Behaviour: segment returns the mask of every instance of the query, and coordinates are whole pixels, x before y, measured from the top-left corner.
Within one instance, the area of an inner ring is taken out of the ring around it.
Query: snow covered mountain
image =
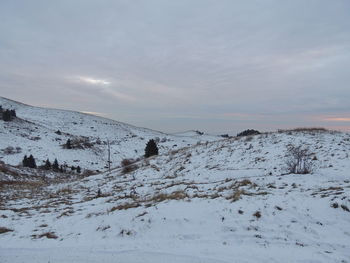
[[[59,128],[66,138],[77,136],[88,136],[92,142],[103,135],[108,138],[115,131],[120,132],[110,141],[115,141],[113,150],[126,149],[119,155],[137,157],[142,151],[146,140],[155,136],[168,138],[161,144],[162,154],[145,159],[141,159],[127,167],[114,167],[111,171],[80,178],[30,176],[31,170],[2,164],[0,168],[1,173],[14,180],[0,184],[0,262],[177,262],[215,262],[350,262],[350,134],[319,129],[303,129],[216,140],[205,139],[199,144],[196,133],[185,133],[178,137],[141,129],[92,116],[48,109],[47,117],[54,113],[60,124],[45,120],[45,110],[18,105],[18,116],[24,119],[10,125],[35,122],[30,136],[41,136],[41,140],[33,140],[20,136],[20,132],[1,134],[1,141],[9,137],[26,142],[26,149],[32,149],[38,156],[46,150],[52,154],[56,151],[61,152],[63,160],[70,151],[61,147],[54,132]],[[291,173],[291,165],[295,157],[291,149],[304,149],[303,161],[311,173],[299,174]],[[3,155],[3,160],[11,162],[11,158]],[[73,119],[65,120],[65,113]],[[139,152],[132,156],[135,147]],[[72,158],[80,158],[78,153]],[[89,134],[90,125],[94,127]],[[53,150],[45,148],[55,146]],[[110,125],[111,131],[106,131]]]
[[[125,158],[137,158],[143,156],[145,145],[149,139],[157,139],[159,148],[161,153],[202,142],[216,140],[218,136],[202,135],[195,132],[185,135],[171,135],[149,129],[141,128],[112,120],[92,115],[71,111],[34,107],[0,97],[0,105],[5,109],[11,109],[15,110],[17,114],[17,118],[10,122],[0,121],[0,161],[14,165],[18,165],[22,160],[24,155],[28,155],[32,154],[36,159],[37,164],[41,166],[48,157],[52,162],[56,157],[60,164],[79,166],[84,169],[105,171],[108,160],[107,155],[108,150],[107,141],[110,141],[111,159],[111,167],[119,166],[121,161]],[[69,139],[78,146],[73,149],[65,149],[64,146]]]

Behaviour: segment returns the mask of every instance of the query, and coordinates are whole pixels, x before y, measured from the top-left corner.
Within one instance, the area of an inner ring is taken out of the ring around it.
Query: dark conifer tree
[[[77,166],[76,170],[79,175],[81,173],[81,169],[80,166]]]
[[[4,110],[6,111],[3,111],[2,115],[2,119],[5,121],[11,121],[12,120],[11,116],[11,112],[8,110]]]
[[[51,168],[51,163],[48,158],[45,163],[44,168],[46,170],[50,170]]]
[[[14,110],[10,110],[10,114],[12,118],[13,116],[15,119],[16,115],[16,111]]]
[[[59,165],[57,159],[55,159],[53,164],[52,165],[52,169],[57,172],[58,170],[59,172]]]
[[[37,168],[35,160],[33,156],[34,155],[30,155],[28,159],[28,167],[33,168]]]
[[[147,158],[154,155],[158,155],[158,148],[155,141],[152,139],[150,140],[149,140],[145,148],[145,157]]]
[[[72,149],[71,141],[69,138],[66,143],[66,149]]]
[[[25,155],[22,161],[23,168],[24,167],[28,167],[28,159],[27,155]]]

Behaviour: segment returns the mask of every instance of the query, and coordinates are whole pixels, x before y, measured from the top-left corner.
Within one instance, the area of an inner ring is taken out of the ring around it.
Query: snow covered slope
[[[0,262],[205,262],[349,262],[350,256],[350,134],[317,130],[274,133],[238,138],[233,138],[190,146],[163,153],[159,156],[137,161],[129,173],[119,169],[84,178],[69,181],[55,180],[37,181],[29,183],[5,185],[1,187],[0,218],[4,233],[0,235]],[[292,145],[310,149],[308,159],[312,164],[312,174],[289,174],[286,163],[291,157],[287,149]]]
[[[10,122],[0,121],[0,160],[13,165],[18,165],[22,161],[24,154],[28,155],[33,154],[36,159],[37,164],[40,165],[48,158],[52,161],[57,158],[60,164],[65,163],[70,166],[77,166],[78,165],[84,169],[97,170],[103,170],[107,164],[107,140],[110,140],[112,168],[118,166],[123,158],[137,158],[143,156],[145,145],[149,139],[158,139],[161,153],[174,149],[194,144],[201,141],[211,141],[219,138],[216,136],[205,135],[189,136],[171,135],[143,128],[140,128],[108,119],[82,113],[63,110],[49,109],[30,106],[4,98],[0,97],[0,105],[5,109],[12,109],[16,110],[17,118]],[[79,142],[82,149],[64,149],[63,146],[69,139]]]

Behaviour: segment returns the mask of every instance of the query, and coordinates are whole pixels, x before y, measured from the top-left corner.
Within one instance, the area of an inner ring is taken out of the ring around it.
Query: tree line
[[[81,167],[79,166],[67,166],[66,164],[62,165],[59,164],[57,159],[55,158],[54,162],[52,164],[49,159],[46,160],[44,164],[44,165],[37,167],[35,159],[32,154],[28,157],[25,155],[22,161],[22,163],[23,167],[36,168],[40,168],[46,170],[51,170],[55,172],[59,172],[64,173],[69,172],[69,168],[70,170],[70,172],[75,172],[79,174],[81,173]]]

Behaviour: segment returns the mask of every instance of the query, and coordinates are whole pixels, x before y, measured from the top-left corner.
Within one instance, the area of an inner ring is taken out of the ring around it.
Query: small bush
[[[338,203],[333,203],[332,202],[331,207],[336,208],[340,207],[339,206]]]
[[[122,169],[122,173],[124,174],[129,173],[137,169],[139,167],[135,164],[135,160],[131,159],[123,159],[121,162]]]
[[[350,210],[347,206],[342,204],[341,207],[344,211],[350,212]]]
[[[258,131],[253,129],[248,129],[246,130],[241,132],[237,134],[237,137],[246,136],[255,135],[262,134]]]
[[[257,211],[252,215],[258,219],[261,218],[261,212],[259,211]]]
[[[311,157],[308,149],[306,148],[303,149],[301,146],[295,147],[297,146],[289,146],[287,152],[287,156],[288,154],[289,158],[286,163],[288,172],[292,174],[307,174],[311,173],[312,165],[311,161]]]

